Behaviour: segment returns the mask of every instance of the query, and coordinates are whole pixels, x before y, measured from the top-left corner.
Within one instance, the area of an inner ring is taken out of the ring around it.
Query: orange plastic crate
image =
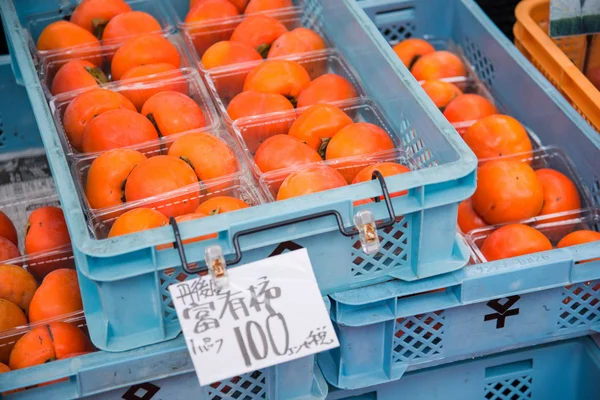
[[[588,53],[589,60],[585,60],[588,43],[586,35],[568,37],[556,39],[550,38],[548,34],[549,10],[549,0],[523,0],[516,8],[515,12],[517,21],[513,28],[515,45],[557,88],[574,107],[596,130],[600,132],[600,92],[586,77],[582,71],[587,61],[587,68],[600,66],[600,34],[593,35]]]

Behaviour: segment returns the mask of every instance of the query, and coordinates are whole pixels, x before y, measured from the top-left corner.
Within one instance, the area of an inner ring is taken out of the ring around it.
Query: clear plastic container
[[[187,30],[201,26],[204,27],[208,25],[217,25],[228,20],[230,18],[213,19],[205,22],[187,23],[183,22],[190,10],[190,0],[170,0],[170,4],[172,8],[174,21],[175,21],[177,26],[182,30]],[[293,6],[279,9],[275,11],[272,10],[259,12],[262,14],[266,14],[270,15],[274,12],[296,12],[301,11],[306,3],[304,0],[292,0]],[[240,15],[241,19],[245,15]]]
[[[18,340],[33,329],[40,326],[44,326],[52,323],[61,322],[68,323],[77,327],[83,331],[85,335],[89,337],[89,335],[83,311],[78,311],[71,313],[39,322],[16,327],[5,331],[0,331],[0,355],[4,356],[8,356]],[[27,391],[29,389],[34,389],[36,386],[19,389],[13,392],[11,391],[3,393],[0,393],[1,396],[7,395],[11,398],[10,394],[17,392]],[[60,382],[55,380],[45,383],[48,385]],[[27,394],[21,393],[21,395],[26,396]],[[12,374],[9,372],[5,374]]]
[[[185,24],[183,34],[184,38],[190,49],[190,53],[195,55],[198,67],[204,74],[208,71],[202,63],[202,57],[207,49],[217,42],[230,40],[232,33],[244,19],[244,15],[236,18],[211,22],[204,24]],[[282,23],[290,31],[300,27],[308,28],[319,34],[324,40],[328,48],[332,47],[321,24],[315,19],[297,8],[289,8],[272,12],[265,12],[264,14],[274,18]]]
[[[87,155],[76,160],[72,165],[72,171],[79,196],[84,207],[84,211],[88,218],[89,225],[95,237],[100,239],[106,237],[114,219],[125,212],[135,208],[144,207],[158,209],[180,203],[191,201],[199,204],[203,201],[213,196],[232,196],[240,192],[239,186],[244,186],[244,193],[251,193],[249,204],[256,205],[264,202],[263,196],[259,194],[255,184],[245,177],[247,169],[242,153],[234,139],[225,131],[218,130],[210,133],[226,142],[233,151],[238,162],[237,172],[215,179],[199,182],[200,186],[196,184],[191,185],[166,193],[141,200],[131,201],[115,206],[99,209],[95,209],[91,207],[85,194],[87,175],[90,167],[98,155]],[[170,145],[177,139],[173,137],[167,137],[158,141],[139,146],[129,147],[145,154],[148,158],[158,155],[167,155]],[[201,132],[205,130],[188,131],[189,134]]]
[[[234,122],[233,126],[237,139],[241,144],[254,176],[258,181],[264,173],[254,162],[254,155],[260,143],[264,142],[268,138],[275,135],[287,134],[290,128],[303,111],[307,110],[311,107],[304,107],[304,108],[287,112],[283,112],[270,115],[242,118]],[[367,122],[378,126],[385,130],[394,141],[397,149],[403,149],[403,146],[398,136],[394,134],[391,125],[376,104],[371,99],[357,99],[335,103],[335,105],[351,117],[354,122]],[[331,160],[332,164],[341,163],[347,158]]]
[[[582,209],[573,211],[536,217],[520,223],[533,227],[543,233],[550,241],[554,249],[559,241],[567,235],[573,232],[581,230],[588,230],[599,231],[600,225],[600,209]],[[466,235],[466,239],[473,252],[472,263],[484,263],[488,262],[482,253],[481,248],[486,239],[495,231],[506,224],[477,229],[472,231]],[[586,262],[586,259],[578,262],[580,264]],[[536,257],[534,253],[532,257]],[[598,259],[594,257],[592,260]]]
[[[159,196],[138,201],[125,203],[124,205],[100,210],[90,210],[89,226],[95,239],[106,239],[116,218],[126,212],[139,207],[147,207],[160,211],[163,206],[171,204],[177,201],[183,202],[192,201],[200,204],[214,197],[221,196],[231,196],[242,200],[250,206],[256,206],[266,202],[264,196],[256,187],[253,181],[243,174],[239,173],[234,175],[203,182],[201,191],[196,188],[187,187]],[[207,239],[217,237],[216,233],[201,236]],[[159,246],[158,250],[171,247],[168,246]],[[193,241],[193,238],[184,242]]]
[[[86,60],[91,62],[96,65],[100,65],[107,78],[111,81],[111,67],[110,63],[114,55],[123,43],[105,45],[98,48],[85,48],[63,51],[57,51],[46,54],[37,61],[36,67],[38,71],[44,92],[49,100],[52,96],[50,90],[54,78],[59,69],[68,61],[73,59]],[[180,56],[180,68],[186,68],[192,66],[188,57],[183,39],[177,34],[163,35],[167,39],[176,47]]]
[[[227,108],[231,100],[237,95],[242,92],[245,79],[249,72],[264,61],[257,61],[237,65],[237,67],[225,68],[208,72],[205,76],[206,81],[216,102],[224,121],[230,126],[233,122],[227,112]],[[349,81],[355,88],[359,97],[365,97],[365,92],[363,86],[353,69],[344,59],[342,55],[336,50],[326,50],[302,55],[296,55],[285,57],[285,59],[296,62],[305,68],[313,80],[324,74],[335,74],[341,76]]]
[[[47,50],[41,51],[37,50],[36,45],[38,39],[45,27],[54,22],[62,20],[69,20],[79,1],[44,0],[44,2],[49,2],[56,3],[55,7],[53,11],[29,15],[25,17],[25,32],[27,36],[30,49],[34,59],[39,60],[60,53],[71,51],[76,51],[85,47],[85,45],[76,46],[65,49],[57,50]],[[171,22],[169,18],[172,12],[169,8],[168,2],[164,2],[160,0],[126,0],[133,11],[142,11],[151,15],[158,21],[161,26],[161,30],[156,32],[165,34],[170,33],[175,31],[175,27]],[[114,44],[114,41],[108,41],[101,43],[104,45]],[[118,40],[120,41],[131,37],[125,37]]]
[[[213,131],[218,128],[220,123],[219,116],[207,91],[197,71],[190,68],[184,68],[180,70],[152,75],[149,82],[149,77],[144,77],[122,81],[114,82],[104,86],[104,89],[110,90],[121,93],[131,90],[142,90],[151,88],[162,85],[166,83],[170,85],[186,85],[188,88],[188,96],[197,102],[204,114],[206,126],[196,131]],[[63,117],[66,109],[76,96],[90,89],[82,89],[77,91],[61,94],[53,98],[50,102],[50,106],[58,133],[66,155],[71,159],[78,159],[83,157],[96,156],[100,153],[81,153],[76,149],[72,147],[66,134],[63,124]],[[185,131],[177,134],[167,136],[161,140],[174,139],[186,133]]]
[[[342,173],[346,170],[350,169],[357,172],[371,165],[384,162],[392,162],[401,164],[407,167],[412,171],[419,170],[417,161],[409,155],[406,151],[397,149],[389,151],[376,153],[368,155],[342,158],[328,161],[324,161],[318,164],[331,167]],[[278,192],[284,180],[293,172],[306,167],[307,166],[300,166],[269,172],[261,175],[259,179],[260,186],[265,193],[268,201],[276,201]],[[363,205],[371,201],[370,197],[353,202],[355,206]],[[391,197],[396,197],[397,193],[391,192]]]

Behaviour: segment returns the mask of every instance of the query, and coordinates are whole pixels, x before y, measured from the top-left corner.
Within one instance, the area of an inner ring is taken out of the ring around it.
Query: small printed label
[[[224,379],[289,361],[337,347],[339,343],[318,287],[306,249],[301,249],[231,269],[228,273],[229,285],[224,289],[217,289],[213,278],[209,275],[172,285],[169,288],[196,371],[201,385],[208,385]]]

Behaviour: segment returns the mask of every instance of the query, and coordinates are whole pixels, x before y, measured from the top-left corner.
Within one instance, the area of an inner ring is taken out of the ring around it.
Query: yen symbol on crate
[[[156,393],[161,389],[157,386],[151,383],[147,382],[142,384],[135,385],[129,388],[126,393],[122,397],[122,399],[127,400],[149,400],[153,398]]]
[[[496,320],[496,329],[500,329],[505,327],[506,318],[510,316],[514,316],[519,314],[519,308],[511,309],[517,302],[520,298],[520,296],[516,295],[505,298],[493,300],[486,303],[492,310],[497,311],[494,313],[488,314],[484,316],[484,321]],[[500,301],[505,300],[504,303]]]

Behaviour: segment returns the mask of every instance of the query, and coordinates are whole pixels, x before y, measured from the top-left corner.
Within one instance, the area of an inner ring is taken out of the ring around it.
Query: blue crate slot
[[[590,400],[600,398],[600,391],[597,382],[600,377],[600,350],[595,342],[588,337],[555,344],[538,346],[523,350],[466,361],[443,367],[429,369],[408,374],[400,381],[349,391],[331,389],[327,400],[396,400],[400,398],[428,400],[441,399],[454,400],[473,399],[496,400],[522,400],[539,399],[550,400],[567,399]]]
[[[317,219],[242,237],[240,243],[243,264],[298,245],[308,248],[320,289],[325,294],[393,279],[415,280],[463,268],[468,258],[466,249],[455,233],[458,203],[474,192],[476,160],[473,154],[435,107],[425,99],[417,83],[398,67],[389,52],[376,44],[376,32],[365,30],[357,18],[360,11],[352,2],[312,1],[303,2],[304,12],[313,16],[324,28],[327,36],[361,79],[367,96],[373,99],[390,122],[391,128],[410,156],[417,160],[419,170],[385,179],[391,193],[409,189],[408,196],[393,198],[398,222],[392,228],[380,232],[383,244],[381,253],[367,257],[359,250],[358,237],[342,237],[334,217]],[[172,311],[166,287],[177,279],[183,279],[178,255],[174,249],[157,251],[155,246],[174,242],[174,235],[169,227],[103,240],[94,240],[88,230],[80,199],[76,196],[75,185],[67,167],[67,161],[37,77],[22,26],[31,9],[39,13],[37,2],[0,2],[8,39],[14,46],[15,56],[32,104],[73,239],[75,257],[81,277],[82,293],[87,320],[94,344],[103,349],[121,351],[174,338],[180,331],[180,326]],[[330,210],[338,211],[346,227],[351,227],[355,201],[382,195],[376,181],[281,202],[277,202],[181,224],[182,239],[218,232],[218,238],[186,245],[185,251],[189,262],[202,262],[207,245],[219,244],[228,258],[233,256],[233,237],[237,232]],[[366,205],[379,220],[386,217],[385,205],[378,203]]]

